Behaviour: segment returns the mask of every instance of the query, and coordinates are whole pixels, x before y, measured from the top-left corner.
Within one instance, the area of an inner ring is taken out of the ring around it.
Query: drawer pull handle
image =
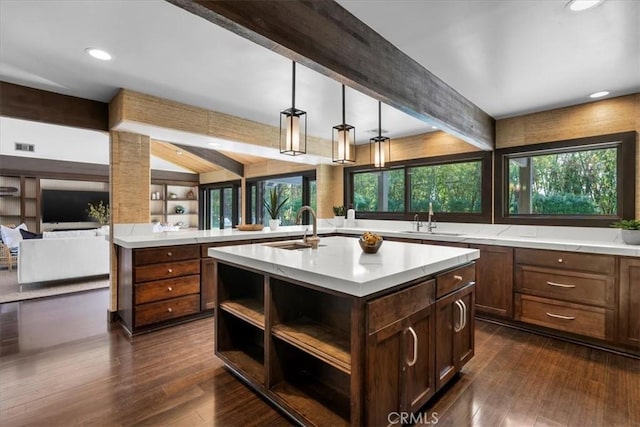
[[[168,252],[167,255],[169,257],[173,256],[172,255],[172,252]]]
[[[168,310],[169,314],[170,313],[173,311],[171,307],[169,307]]]
[[[407,361],[407,366],[409,367],[413,366],[417,362],[418,352],[418,339],[417,335],[412,327],[408,327],[408,329],[407,329],[411,334],[413,338],[413,357],[411,361]]]
[[[563,259],[561,258],[559,258],[558,261],[558,263],[563,263]]]
[[[547,312],[546,311],[546,315],[553,318],[556,318],[564,320],[575,320],[575,317],[571,316],[567,316],[559,315]]]
[[[453,278],[457,281],[462,281],[463,279],[463,277],[459,275],[454,275]]]
[[[168,273],[172,273],[174,271],[172,269],[168,269]]]
[[[173,289],[170,285],[167,289],[170,293]]]
[[[564,288],[574,288],[577,286],[573,285],[570,285],[559,283],[549,281],[545,282],[550,286]]]

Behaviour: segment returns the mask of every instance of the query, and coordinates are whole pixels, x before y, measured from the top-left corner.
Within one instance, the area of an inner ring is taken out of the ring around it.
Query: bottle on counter
[[[351,205],[350,203],[348,211],[347,209],[346,223],[346,227],[355,227],[355,211],[352,204]]]

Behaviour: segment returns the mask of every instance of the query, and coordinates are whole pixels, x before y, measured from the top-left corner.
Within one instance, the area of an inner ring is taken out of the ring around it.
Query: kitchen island
[[[479,255],[478,250],[385,241],[377,254],[364,254],[355,239],[346,237],[321,238],[319,249],[288,249],[282,244],[259,244],[210,248],[208,253],[214,260],[216,303],[216,353],[230,369],[257,391],[304,425],[391,425],[400,412],[412,413],[420,409],[473,356],[475,261]]]

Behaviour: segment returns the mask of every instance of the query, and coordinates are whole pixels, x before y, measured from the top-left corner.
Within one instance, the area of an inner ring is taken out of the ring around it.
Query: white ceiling
[[[291,61],[163,1],[0,0],[0,78],[4,81],[106,102],[122,87],[279,127],[279,111],[291,106]],[[611,97],[640,91],[640,1],[610,0],[594,9],[580,13],[569,13],[564,7],[566,0],[527,1],[475,0],[424,1],[410,0],[380,1],[342,0],[338,2],[489,114],[498,118],[588,101],[587,94],[600,90],[611,90]],[[331,128],[340,122],[340,84],[298,65],[296,107],[308,111],[309,134],[331,139]],[[347,93],[347,122],[355,126],[360,142],[372,136],[368,131],[377,128],[377,101],[348,88]],[[387,106],[383,106],[383,127],[391,138],[432,130],[430,125]],[[83,54],[86,47],[104,48],[115,56],[111,62],[99,62]]]

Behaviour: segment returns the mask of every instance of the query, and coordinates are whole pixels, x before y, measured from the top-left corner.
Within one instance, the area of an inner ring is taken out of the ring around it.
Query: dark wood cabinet
[[[510,318],[513,316],[513,248],[497,246],[473,244],[469,247],[480,250],[480,257],[476,262],[476,298],[475,305],[477,313]]]
[[[558,251],[515,248],[515,319],[527,323],[587,338],[592,338],[611,343],[615,342],[615,292],[617,281],[616,257],[608,255],[588,254]]]
[[[618,329],[617,340],[620,345],[632,348],[635,352],[640,352],[640,258],[633,258],[621,257],[619,263],[620,278],[619,287],[619,296]]]
[[[368,304],[368,312],[370,329],[386,324],[379,329],[369,333],[367,340],[367,382],[366,387],[367,401],[377,403],[369,406],[366,421],[367,425],[391,425],[395,421],[389,418],[389,414],[398,411],[413,413],[422,407],[435,392],[435,323],[433,314],[434,288],[435,282],[431,280],[404,291],[399,294],[379,299]],[[395,316],[389,316],[389,313],[401,313],[401,320]]]
[[[436,279],[436,298],[434,318],[435,322],[435,387],[436,391],[449,381],[474,355],[475,301],[475,264],[470,264],[439,275]]]

